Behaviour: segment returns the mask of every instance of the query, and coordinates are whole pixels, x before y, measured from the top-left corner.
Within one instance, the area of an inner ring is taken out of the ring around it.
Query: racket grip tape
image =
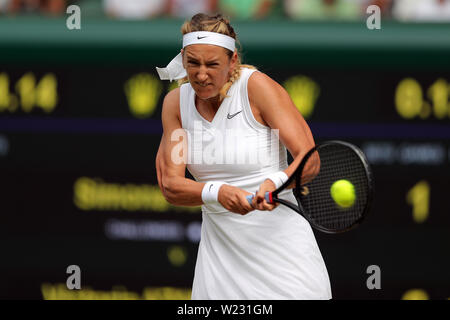
[[[265,200],[269,203],[273,203],[272,192],[266,192],[265,196]],[[251,194],[253,195],[247,195],[246,197],[249,203],[250,204],[251,204],[253,199],[255,195]]]

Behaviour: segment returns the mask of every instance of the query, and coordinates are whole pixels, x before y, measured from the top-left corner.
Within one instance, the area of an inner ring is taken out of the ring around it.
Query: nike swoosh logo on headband
[[[208,36],[202,36],[204,37],[197,36],[198,41],[199,40],[207,37]]]

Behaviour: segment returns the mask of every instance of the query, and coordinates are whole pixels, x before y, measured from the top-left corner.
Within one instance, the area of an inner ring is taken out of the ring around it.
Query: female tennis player
[[[303,217],[286,207],[267,203],[264,197],[265,191],[272,191],[285,182],[303,156],[315,144],[310,129],[282,86],[252,66],[242,65],[236,46],[237,37],[229,21],[220,15],[212,16],[197,14],[182,25],[183,49],[165,68],[156,68],[162,80],[179,80],[182,86],[169,92],[164,99],[162,113],[163,135],[156,159],[158,183],[167,201],[174,205],[191,206],[202,206],[202,227],[192,291],[192,299],[331,299],[331,290],[327,270],[311,227]],[[278,196],[296,203],[291,190],[286,190]],[[286,147],[294,158],[293,163],[288,166]],[[245,196],[257,192],[251,205]],[[185,178],[186,167],[196,180]],[[246,155],[245,161],[237,161],[244,151]]]

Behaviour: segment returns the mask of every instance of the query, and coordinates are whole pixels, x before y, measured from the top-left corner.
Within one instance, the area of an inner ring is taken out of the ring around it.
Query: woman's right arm
[[[179,108],[179,89],[174,89],[167,94],[164,100],[162,110],[162,114],[163,134],[156,159],[156,165],[158,182],[162,192],[166,200],[173,205],[188,206],[198,206],[202,204],[201,194],[204,183],[200,183],[185,177],[186,161],[183,160],[183,155],[185,158],[188,150],[181,150],[173,154],[172,150],[179,150],[179,146],[184,143],[187,145],[186,137],[182,137],[183,130],[181,124],[181,120]],[[171,138],[173,133],[179,133],[176,140]]]
[[[198,206],[203,204],[202,197],[202,191],[205,183],[200,183],[185,177],[187,150],[187,142],[185,132],[182,128],[179,104],[179,89],[174,89],[167,94],[163,103],[162,114],[163,134],[156,158],[156,167],[158,183],[166,200],[173,205],[186,206]],[[218,200],[224,208],[234,213],[245,214],[254,210],[245,198],[249,193],[244,190],[230,185],[225,184],[219,189]],[[184,144],[184,148],[180,147]]]

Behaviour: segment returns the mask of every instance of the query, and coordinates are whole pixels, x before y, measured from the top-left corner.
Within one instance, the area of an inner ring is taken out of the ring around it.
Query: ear
[[[234,52],[231,58],[230,62],[230,66],[231,70],[234,70],[236,66],[238,60],[237,51],[234,51]]]

